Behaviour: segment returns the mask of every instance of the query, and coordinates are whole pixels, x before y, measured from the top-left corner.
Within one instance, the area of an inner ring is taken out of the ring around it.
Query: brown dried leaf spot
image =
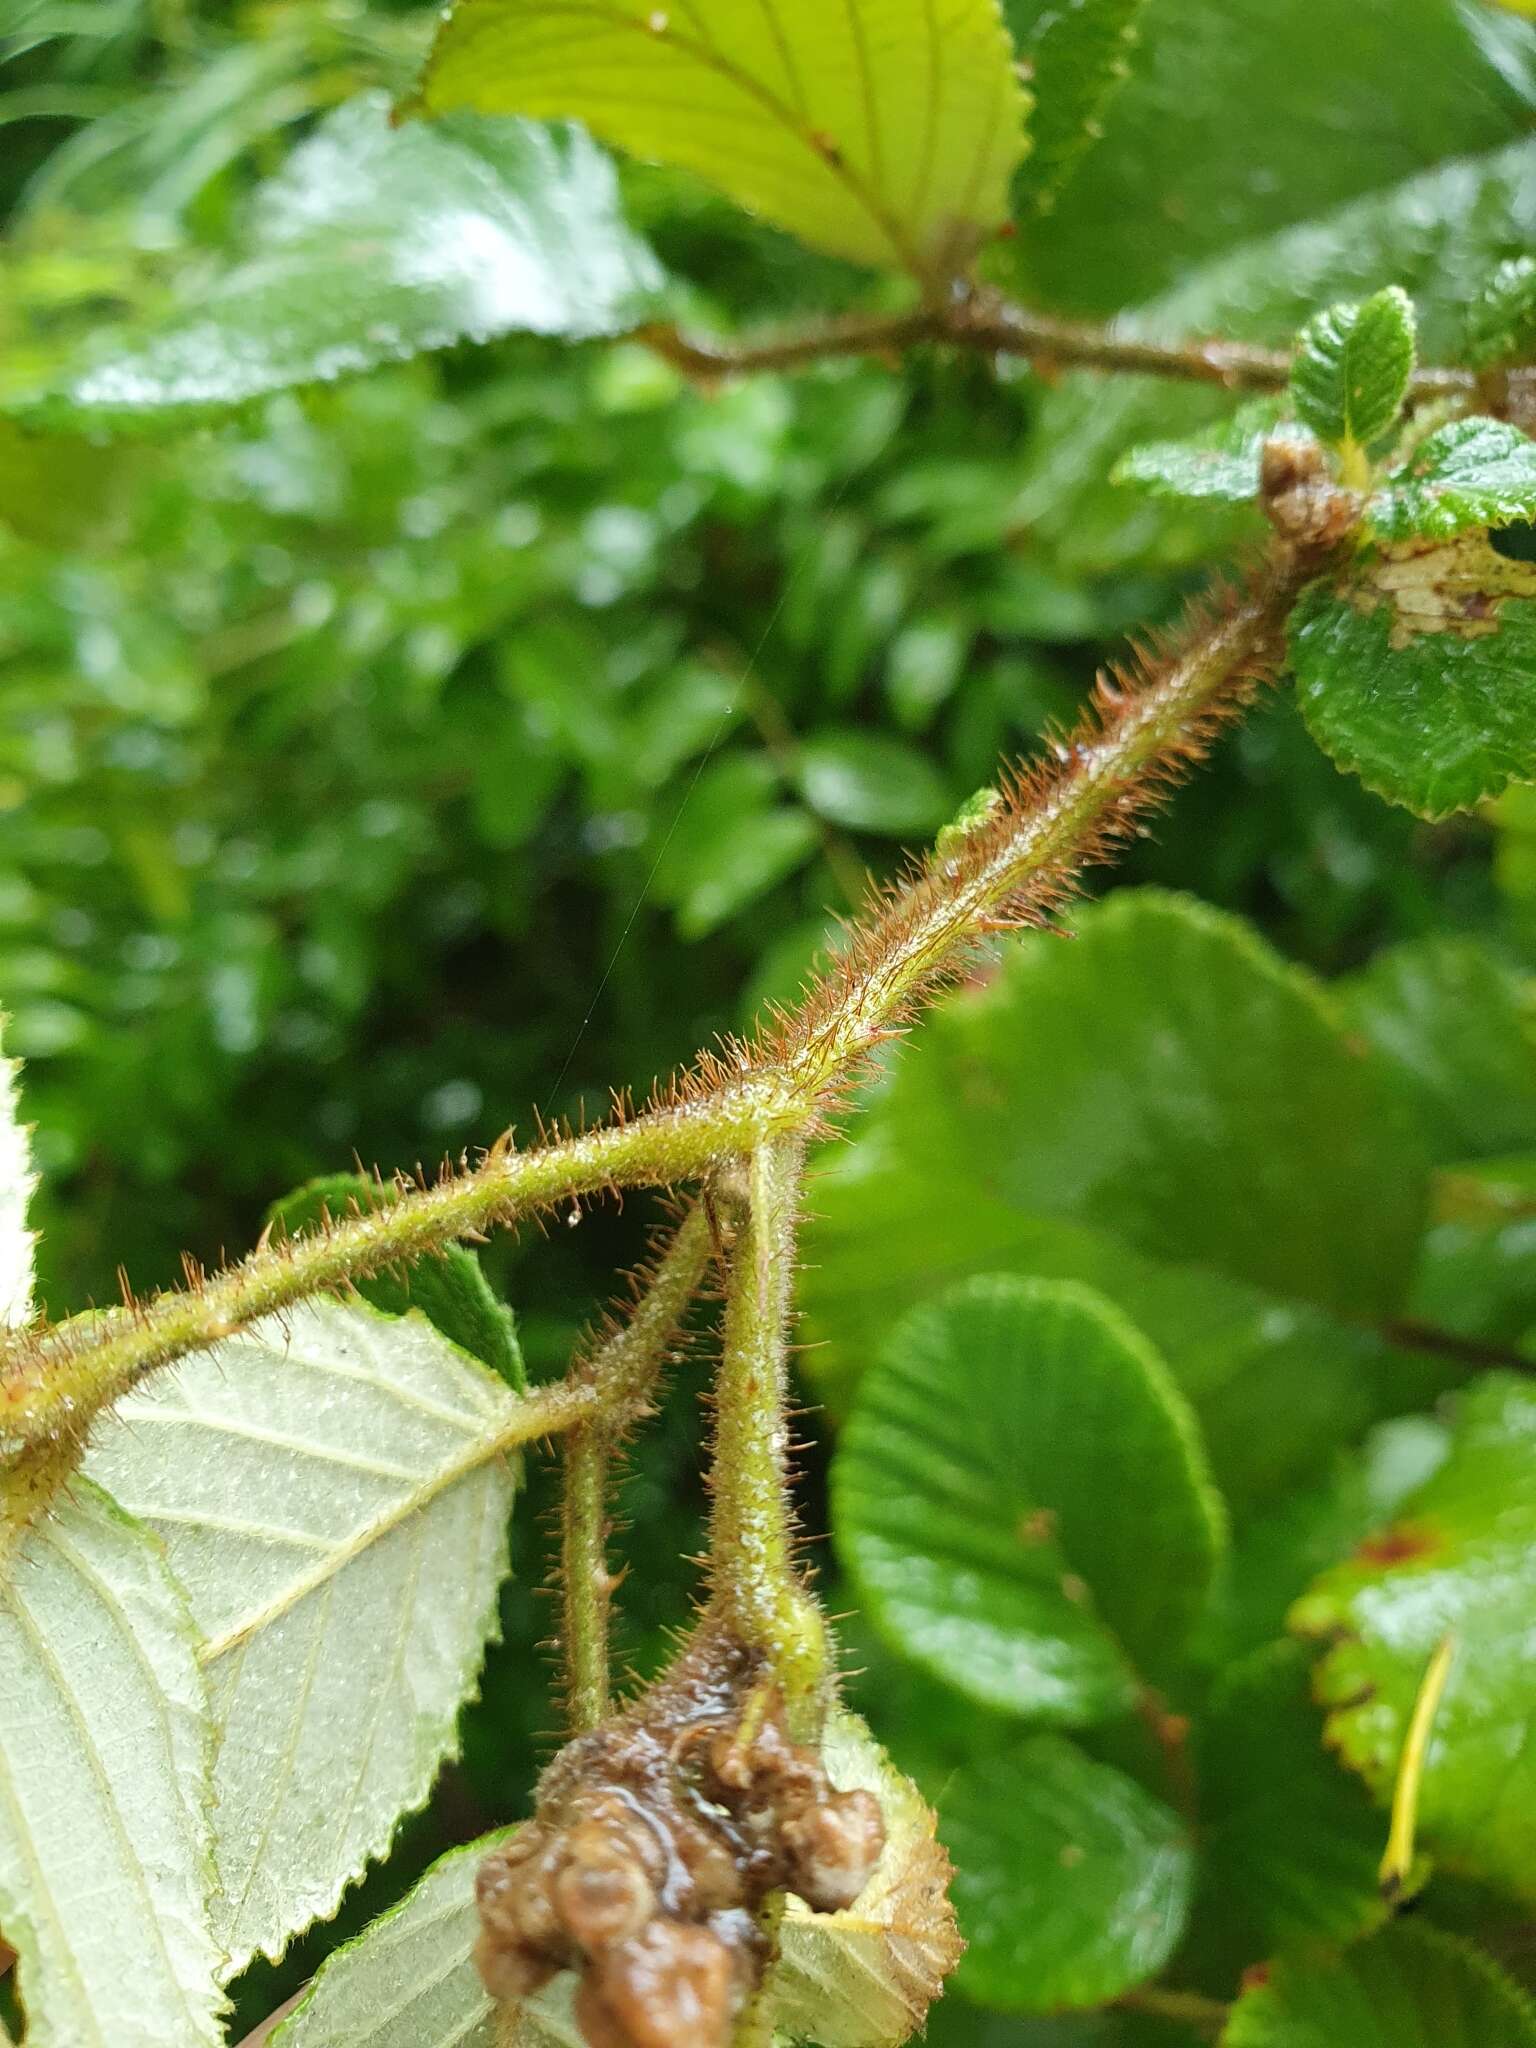
[[[534,1820],[486,1858],[476,1880],[481,1927],[474,1958],[489,1992],[504,2001],[527,1997],[563,1968],[579,1971],[576,2017],[590,2048],[726,2048],[734,2020],[760,1983],[770,1953],[758,1916],[770,1894],[789,1889],[815,1913],[833,1913],[854,1903],[879,1862],[886,1838],[881,1804],[869,1790],[834,1791],[817,1750],[790,1740],[782,1696],[754,1655],[724,1635],[706,1631],[697,1637],[665,1678],[610,1722],[570,1743],[542,1775]]]
[[[1384,546],[1362,557],[1339,586],[1340,594],[1362,612],[1373,612],[1384,602],[1394,609],[1389,645],[1399,652],[1423,634],[1444,634],[1469,641],[1498,633],[1502,604],[1509,598],[1536,598],[1536,566],[1499,555],[1479,533],[1441,541],[1416,541]]]

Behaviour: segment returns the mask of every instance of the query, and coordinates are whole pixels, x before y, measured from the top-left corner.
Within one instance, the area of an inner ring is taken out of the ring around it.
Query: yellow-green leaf
[[[775,0],[744,7],[736,0],[601,0],[576,10],[555,0],[460,0],[442,26],[413,110],[435,114],[457,109],[579,119],[604,138],[640,156],[690,170],[815,247],[870,265],[905,268],[928,280],[952,275],[1006,217],[1009,177],[1023,154],[1024,95],[995,0]]]

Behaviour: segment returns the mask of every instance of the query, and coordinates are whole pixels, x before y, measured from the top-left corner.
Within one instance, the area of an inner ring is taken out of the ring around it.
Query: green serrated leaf
[[[1076,944],[1016,950],[986,986],[942,1006],[897,1072],[877,1114],[884,1128],[864,1158],[842,1170],[846,1184],[876,1175],[876,1148],[899,1128],[903,1175],[956,1174],[1017,1215],[1075,1221],[1113,1232],[1142,1253],[1201,1264],[1239,1280],[1353,1314],[1386,1313],[1402,1302],[1416,1255],[1425,1198],[1424,1164],[1377,1071],[1349,1043],[1320,986],[1275,955],[1242,922],[1183,897],[1127,890],[1080,914]]]
[[[1514,148],[1442,166],[1219,257],[1123,319],[1126,331],[1168,341],[1217,334],[1278,346],[1285,344],[1317,305],[1396,280],[1411,291],[1421,319],[1426,359],[1452,360],[1459,346],[1469,285],[1505,255],[1536,242],[1536,166],[1524,141]],[[1094,574],[1146,559],[1182,563],[1227,553],[1255,524],[1251,512],[1233,513],[1216,500],[1154,503],[1107,486],[1116,459],[1141,442],[1195,432],[1233,410],[1232,396],[1206,386],[1174,387],[1166,379],[1068,376],[1042,396],[1015,513],[1068,569]],[[1377,16],[1371,33],[1389,32],[1384,16]],[[1132,230],[1141,213],[1132,205],[1125,219]],[[1443,25],[1452,19],[1438,4],[1432,10]],[[1148,17],[1149,39],[1163,9]],[[1349,16],[1351,28],[1365,17],[1357,8]]]
[[[330,1953],[294,2011],[275,2030],[271,2048],[495,2048],[496,2011],[470,1955],[479,1924],[474,1898],[474,1876],[484,1856],[514,1831],[503,1829],[454,1850],[437,1860],[399,1904],[370,1923],[363,1933]]]
[[[385,99],[370,93],[337,110],[258,194],[246,262],[198,293],[196,301],[151,328],[119,334],[22,408],[48,422],[128,429],[201,416],[293,386],[331,380],[416,354],[517,331],[577,339],[619,333],[656,313],[662,276],[648,248],[621,220],[613,164],[579,129],[463,117],[434,128],[391,129]]]
[[[843,1404],[902,1316],[958,1276],[1003,1271],[1080,1281],[1114,1301],[1160,1349],[1198,1415],[1222,1490],[1245,1511],[1304,1480],[1374,1419],[1432,1400],[1441,1383],[1359,1323],[1401,1310],[1417,1259],[1427,1186],[1420,1143],[1372,1058],[1362,1058],[1316,984],[1278,961],[1229,918],[1161,893],[1123,891],[1081,917],[1075,944],[1016,950],[989,984],[940,1005],[846,1142],[824,1156],[806,1246],[807,1369],[821,1394]],[[1338,1321],[1317,1305],[1324,1293],[1344,1312]]]
[[[1536,2048],[1536,2011],[1519,1987],[1479,1949],[1431,1927],[1397,1924],[1337,1958],[1278,1964],[1267,1981],[1243,1992],[1221,2037],[1221,2048],[1374,2048]]]
[[[1247,1968],[1353,1940],[1381,1923],[1387,1912],[1377,1877],[1384,1835],[1382,1818],[1358,1783],[1322,1746],[1322,1717],[1309,1696],[1307,1660],[1297,1644],[1269,1645],[1226,1672],[1199,1724],[1194,1759],[1200,1791],[1201,1859],[1191,1941],[1184,1960],[1213,1991],[1231,1994]]]
[[[1194,1855],[1185,1824],[1119,1769],[1090,1759],[1061,1737],[1042,1735],[958,1773],[942,1802],[942,1831],[957,1865],[952,1888],[967,1948],[957,1976],[958,1988],[988,2005],[1028,2012],[1080,2009],[1107,2003],[1160,1972],[1182,1935],[1193,1887]]]
[[[1139,485],[1158,496],[1194,499],[1215,499],[1233,503],[1254,503],[1259,496],[1262,449],[1284,410],[1279,400],[1258,400],[1202,432],[1185,439],[1141,444],[1122,457],[1111,473],[1112,483]]]
[[[1129,76],[1145,0],[1062,0],[1039,9],[1019,45],[1030,70],[1034,103],[1029,126],[1031,149],[1014,181],[1013,205],[1016,216],[1048,213],[1090,149],[1101,136],[1109,105]],[[1016,12],[1005,5],[1005,17]]]
[[[1176,1665],[1206,1602],[1225,1534],[1221,1506],[1208,1477],[1196,1427],[1162,1360],[1131,1324],[1099,1297],[1075,1285],[992,1277],[965,1282],[902,1322],[861,1392],[833,1464],[834,1536],[866,1610],[888,1640],[916,1663],[981,1703],[1069,1726],[1107,1719],[1133,1703],[1143,1677]],[[1150,1544],[1167,1568],[1144,1570]]]
[[[1300,419],[1320,440],[1339,449],[1346,459],[1345,481],[1351,481],[1350,460],[1386,434],[1399,414],[1414,366],[1416,323],[1412,303],[1400,286],[1390,286],[1362,303],[1336,305],[1318,314],[1299,335],[1291,377],[1291,396]]]
[[[1403,468],[1393,473],[1368,503],[1367,519],[1376,534],[1386,541],[1447,537],[1469,529],[1503,525],[1536,515],[1536,443],[1508,423],[1475,416],[1451,422],[1426,438]]]
[[[19,1063],[0,1057],[0,1327],[25,1323],[32,1314],[34,1234],[28,1227],[28,1211],[36,1183],[31,1162],[29,1129],[21,1120],[18,1084]]]
[[[207,1926],[209,1761],[205,1695],[191,1619],[157,1542],[86,1481],[78,1481],[23,1537],[0,1578],[0,1659],[5,1704],[0,1716],[0,1924],[18,1957],[18,1988],[26,2009],[28,2039],[58,2048],[210,2048],[222,2039],[215,1971],[219,1959]]]
[[[1536,1707],[1527,1678],[1536,1587],[1536,1383],[1505,1374],[1478,1381],[1461,1399],[1449,1455],[1423,1486],[1402,1501],[1393,1520],[1364,1540],[1351,1560],[1323,1574],[1291,1611],[1292,1628],[1330,1643],[1316,1673],[1317,1696],[1330,1708],[1327,1739],[1383,1800],[1391,1792],[1414,1703],[1431,1653],[1448,1631],[1457,1639],[1455,1659],[1438,1712],[1420,1790],[1420,1832],[1436,1857],[1536,1899],[1536,1838],[1529,1821],[1536,1804]]]
[[[772,1986],[777,2040],[816,2041],[824,2048],[896,2048],[916,2029],[954,1956],[953,1920],[943,1902],[944,1853],[936,1844],[934,1817],[853,1714],[837,1710],[829,1721],[823,1749],[829,1777],[840,1790],[862,1785],[881,1798],[888,1840],[879,1865],[853,1910],[816,1916],[791,1899],[781,1933],[782,1953]],[[273,2048],[513,2048],[587,2048],[572,2011],[573,1976],[566,1972],[512,2014],[498,2015],[469,1958],[478,1923],[474,1899],[474,1874],[485,1852],[507,1837],[504,1830],[452,1852],[434,1865],[400,1904],[327,1960],[300,2004],[277,2031]]]
[[[215,1731],[215,1929],[231,1975],[258,1953],[279,1955],[292,1933],[334,1911],[344,1887],[387,1847],[400,1814],[420,1804],[454,1743],[456,1718],[496,1624],[496,1592],[507,1568],[506,1525],[515,1479],[495,1447],[517,1404],[502,1383],[414,1315],[390,1320],[368,1309],[318,1302],[288,1312],[180,1365],[121,1402],[93,1445],[85,1468],[162,1537],[200,1631]]]
[[[1483,292],[1468,311],[1462,356],[1471,366],[1481,368],[1529,360],[1536,354],[1536,258],[1521,255],[1498,264]]]
[[[388,1314],[403,1315],[414,1307],[451,1341],[489,1367],[516,1392],[526,1391],[526,1373],[512,1312],[493,1292],[474,1253],[464,1246],[451,1246],[415,1261],[404,1275],[387,1271],[356,1283],[357,1292],[371,1305]],[[267,1220],[295,1233],[328,1217],[335,1220],[378,1211],[395,1198],[393,1189],[364,1174],[337,1174],[314,1179],[270,1207]]]
[[[936,1818],[914,1786],[895,1767],[858,1716],[839,1708],[829,1719],[822,1747],[829,1780],[838,1790],[867,1789],[880,1800],[888,1838],[879,1863],[855,1906],[832,1915],[815,1914],[791,1897],[781,1931],[782,1958],[770,1985],[776,2043],[816,2042],[819,2048],[897,2048],[919,2030],[959,1952],[954,1915],[947,1896],[948,1858],[936,1839]]]
[[[1536,987],[1481,941],[1446,932],[1402,944],[1377,955],[1362,972],[1334,986],[1355,1027],[1371,1041],[1396,1078],[1426,1134],[1436,1160],[1448,1164],[1536,1149]]]
[[[1341,1455],[1327,1480],[1293,1493],[1255,1520],[1235,1543],[1224,1592],[1219,1639],[1221,1657],[1231,1659],[1264,1648],[1283,1635],[1288,1609],[1316,1576],[1344,1558],[1442,1464],[1449,1448],[1449,1431],[1437,1418],[1408,1414],[1377,1425],[1361,1446]]]
[[[1301,707],[1312,735],[1334,760],[1386,798],[1429,818],[1470,807],[1516,780],[1536,779],[1536,567],[1498,555],[1481,535],[1444,541],[1403,543],[1364,551],[1334,585],[1321,579],[1304,594],[1291,615],[1288,641]]]
[[[921,0],[852,0],[833,10],[809,0],[777,0],[771,10],[742,9],[734,0],[699,0],[682,10],[641,0],[606,0],[573,17],[549,0],[458,0],[439,32],[419,94],[419,109],[432,114],[468,107],[483,112],[572,117],[634,154],[687,169],[816,247],[862,263],[906,269],[925,279],[945,279],[964,266],[982,239],[1006,218],[1008,180],[1023,151],[1024,97],[995,0],[946,0],[938,12]]]

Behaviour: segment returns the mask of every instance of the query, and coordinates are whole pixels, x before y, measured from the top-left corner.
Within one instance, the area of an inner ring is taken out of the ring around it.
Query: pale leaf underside
[[[206,1721],[193,1629],[155,1541],[87,1483],[80,1483],[22,1539],[0,1587],[0,1923],[18,1955],[18,1987],[28,2015],[28,2038],[47,2048],[194,2048],[219,2041],[216,1955],[204,1925],[208,1870]]]
[[[119,1406],[87,1468],[162,1536],[201,1633],[215,1732],[215,1931],[233,1973],[256,1953],[279,1954],[292,1932],[333,1912],[343,1889],[388,1844],[399,1815],[421,1803],[455,1739],[456,1711],[473,1686],[507,1564],[506,1523],[515,1481],[495,1442],[517,1403],[500,1382],[416,1317],[388,1318],[361,1307],[325,1303],[306,1306],[194,1359]]]

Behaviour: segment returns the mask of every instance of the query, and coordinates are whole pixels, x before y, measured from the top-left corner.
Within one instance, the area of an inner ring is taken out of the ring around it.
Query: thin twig
[[[669,326],[647,326],[634,336],[686,373],[708,379],[769,370],[793,370],[848,356],[893,354],[920,343],[936,343],[1025,358],[1042,369],[1085,369],[1215,384],[1234,390],[1269,392],[1286,388],[1292,364],[1291,351],[1224,339],[1158,339],[1138,334],[1120,324],[1090,325],[1032,312],[992,294],[978,293],[945,307],[920,309],[900,316],[847,317],[792,332],[739,341],[691,335]],[[1409,396],[1479,398],[1484,382],[1470,367],[1423,365],[1414,370]],[[1523,369],[1501,373],[1518,384],[1536,381],[1534,374]]]

